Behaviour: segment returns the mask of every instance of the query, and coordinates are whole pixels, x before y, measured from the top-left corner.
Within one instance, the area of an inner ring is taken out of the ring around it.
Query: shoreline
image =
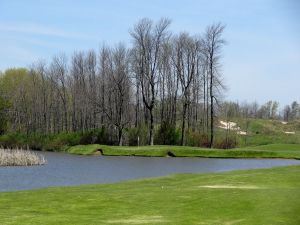
[[[250,158],[257,159],[291,159],[300,160],[300,145],[271,145],[260,146],[240,148],[230,149],[211,149],[195,147],[185,146],[163,146],[159,145],[155,146],[143,146],[139,147],[131,146],[112,146],[93,144],[91,145],[80,145],[69,147],[63,152],[68,153],[81,155],[112,156],[127,156],[150,157],[190,157],[213,158],[236,158],[240,159],[244,158],[246,159]],[[278,146],[283,148],[277,150]]]

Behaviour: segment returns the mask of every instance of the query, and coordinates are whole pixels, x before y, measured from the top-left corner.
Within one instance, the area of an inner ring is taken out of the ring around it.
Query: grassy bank
[[[229,158],[287,158],[300,159],[300,144],[274,144],[250,147],[241,148],[224,150],[225,149],[210,149],[194,147],[184,146],[143,146],[139,147],[123,146],[108,146],[95,144],[93,145],[80,145],[71,147],[67,149],[67,152],[75,154],[80,154],[87,155],[100,153],[104,155],[110,155],[133,156],[163,156],[186,157],[190,156],[199,157]]]
[[[259,119],[247,119],[249,120],[241,119],[233,119],[241,128],[241,130],[246,131],[247,129],[247,135],[239,135],[238,140],[239,146],[259,145],[276,144],[282,144],[280,143],[289,144],[300,144],[300,121],[293,121],[286,124],[282,123],[282,121],[275,120]],[[294,134],[284,133],[286,132],[295,132]],[[248,123],[248,128],[247,126]]]
[[[292,166],[279,168],[206,174],[195,174],[175,175],[166,177],[133,181],[107,185],[88,185],[73,187],[51,188],[27,191],[0,193],[0,216],[2,225],[25,224],[62,224],[66,225],[93,224],[178,224],[208,224],[271,225],[293,225],[300,224],[300,166]]]

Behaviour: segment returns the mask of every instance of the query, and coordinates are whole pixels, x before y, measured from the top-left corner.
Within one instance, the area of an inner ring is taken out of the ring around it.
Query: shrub
[[[78,145],[80,141],[80,133],[76,132],[73,132],[69,133],[63,133],[48,135],[47,134],[44,138],[42,150],[53,151],[63,151],[65,146],[69,146]]]
[[[88,132],[86,132],[81,135],[79,143],[81,145],[92,144],[96,143],[98,138],[97,137],[95,133],[96,132],[90,131]]]
[[[188,132],[187,133],[186,140],[186,144],[190,146],[204,147],[208,147],[210,143],[209,140],[208,135],[209,134],[196,132],[190,131]]]
[[[0,146],[2,146],[6,148],[25,148],[27,144],[26,141],[27,140],[26,135],[25,135],[21,133],[8,133],[1,136],[0,137]]]
[[[71,145],[69,146],[78,145],[80,143],[80,139],[81,137],[80,133],[76,132],[71,132],[73,133],[62,133],[54,135],[53,139],[49,141],[62,145]]]
[[[154,141],[155,141],[155,144],[171,145],[175,145],[179,143],[180,132],[177,130],[176,130],[175,126],[170,124],[169,122],[163,121],[156,133]]]
[[[44,135],[37,133],[33,133],[29,135],[28,135],[25,141],[25,143],[30,149],[39,150],[43,150],[43,146],[45,145],[46,135]]]
[[[111,129],[108,129],[104,127],[101,128],[93,130],[92,137],[96,137],[95,138],[95,142],[93,143],[102,144],[110,145],[114,144],[114,135]],[[93,141],[94,141],[94,140],[90,140]]]
[[[114,138],[112,132],[111,132],[104,127],[101,128],[92,130],[84,132],[80,134],[80,139],[79,143],[80,145],[91,144],[114,144]]]
[[[222,136],[223,137],[217,137],[213,144],[214,149],[215,148],[224,149],[231,149],[237,147],[238,144],[236,136],[228,136],[227,138]]]
[[[7,148],[10,146],[11,140],[9,136],[10,135],[5,134],[1,136],[0,137],[0,146],[4,146],[2,147]]]
[[[128,140],[128,144],[131,146],[137,146],[138,144],[138,137],[139,139],[139,145],[144,145],[148,144],[148,131],[146,126],[139,126],[141,127],[133,128],[128,128],[127,130]]]

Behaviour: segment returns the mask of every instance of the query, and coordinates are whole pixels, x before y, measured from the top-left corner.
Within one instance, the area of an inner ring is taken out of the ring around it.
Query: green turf
[[[284,151],[300,151],[300,144],[270,144],[266,145],[262,145],[251,147],[247,147],[244,149],[250,149],[267,150]]]
[[[1,225],[11,225],[15,224],[30,225],[38,224],[69,225],[89,224],[93,225],[102,224],[170,224],[174,225],[197,224],[217,225],[222,224],[228,225],[232,224],[247,225],[295,225],[300,224],[300,166],[278,167],[279,168],[204,174],[186,174],[157,178],[102,185],[88,185],[73,187],[64,187],[25,191],[0,193],[0,211]]]
[[[93,154],[101,150],[104,155],[111,155],[134,156],[164,156],[173,155],[177,157],[203,157],[226,158],[289,158],[300,159],[300,144],[276,144],[257,146],[241,148],[227,150],[221,149],[210,149],[193,147],[185,146],[143,146],[139,147],[127,146],[111,146],[99,145],[95,144],[93,145],[81,145],[70,147],[66,152],[77,154],[82,154],[84,155]]]
[[[88,145],[79,145],[73,146],[69,148],[68,148],[67,152],[74,154],[89,155],[94,154],[98,151],[97,150],[101,148],[100,145],[96,144],[92,144]]]
[[[246,131],[247,129],[248,136],[238,135],[239,146],[255,145],[279,144],[283,143],[286,144],[300,144],[300,120],[292,121],[286,124],[282,124],[282,122],[278,120],[258,119],[247,119],[249,120],[239,118],[241,119],[233,119],[233,121],[237,123],[241,130]],[[295,132],[295,134],[287,134],[284,132]],[[248,121],[248,129],[246,126],[247,122]]]

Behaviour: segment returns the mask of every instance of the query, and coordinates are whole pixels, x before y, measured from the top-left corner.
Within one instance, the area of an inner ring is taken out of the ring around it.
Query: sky
[[[131,42],[129,31],[138,20],[145,17],[155,20],[165,17],[171,19],[172,23],[170,29],[173,33],[188,32],[193,35],[202,34],[207,26],[219,22],[225,24],[224,38],[227,42],[223,49],[222,58],[222,73],[228,90],[225,94],[225,99],[240,102],[246,101],[251,102],[256,101],[261,104],[271,100],[280,101],[281,107],[295,100],[300,101],[300,0],[184,0],[180,1],[172,0],[86,0],[0,0],[0,72],[12,67],[29,67],[34,61],[43,60],[49,62],[54,55],[64,52],[69,56],[75,51],[92,49],[98,50],[101,44],[114,45],[122,41],[130,48]]]

